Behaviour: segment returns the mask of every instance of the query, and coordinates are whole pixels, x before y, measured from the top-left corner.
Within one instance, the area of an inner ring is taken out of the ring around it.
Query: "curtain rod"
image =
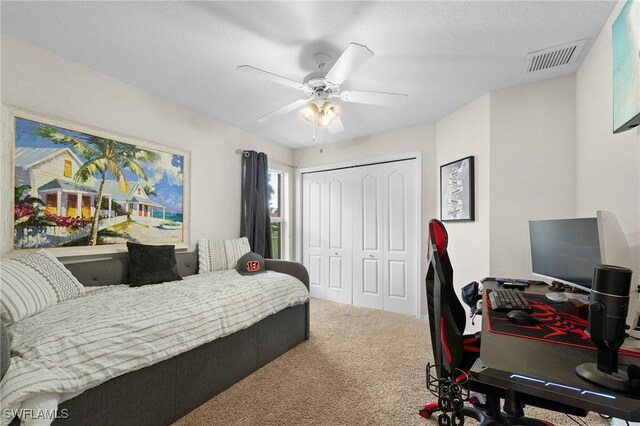
[[[295,168],[295,166],[276,160],[269,158],[268,162],[292,168]],[[250,150],[238,149],[236,149],[235,152],[237,154],[248,154]]]

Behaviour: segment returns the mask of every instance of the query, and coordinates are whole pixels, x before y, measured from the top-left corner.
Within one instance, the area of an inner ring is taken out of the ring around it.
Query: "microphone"
[[[632,273],[631,269],[609,265],[596,265],[594,273],[593,286],[590,297],[588,331],[591,338],[598,347],[602,346],[606,349],[617,351],[624,342],[626,335],[626,319],[629,307],[631,278]]]
[[[576,374],[585,380],[608,389],[625,393],[636,392],[633,387],[640,387],[640,373],[636,368],[632,368],[630,373],[623,371],[618,373],[618,351],[624,342],[627,328],[626,319],[629,307],[632,271],[627,268],[609,265],[597,265],[594,270],[593,285],[590,295],[588,332],[592,341],[597,347],[597,363],[585,363],[576,367]]]

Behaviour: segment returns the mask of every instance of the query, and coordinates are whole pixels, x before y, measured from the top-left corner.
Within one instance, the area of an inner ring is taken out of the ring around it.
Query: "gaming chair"
[[[428,308],[430,333],[435,365],[427,365],[427,387],[439,400],[424,405],[420,412],[421,417],[429,418],[439,411],[438,425],[463,425],[465,416],[479,420],[481,426],[492,424],[515,425],[553,425],[546,421],[523,417],[523,402],[543,408],[581,416],[587,415],[584,410],[535,397],[523,395],[474,380],[469,375],[469,371],[480,354],[480,336],[463,334],[466,324],[466,313],[455,292],[453,284],[453,270],[447,250],[448,236],[445,226],[438,219],[432,219],[429,223],[429,263],[426,281],[427,304]],[[477,397],[469,397],[471,391],[482,393],[486,396],[486,404],[480,404]],[[505,398],[504,413],[500,409],[500,398]],[[472,403],[473,407],[463,405],[466,400]]]

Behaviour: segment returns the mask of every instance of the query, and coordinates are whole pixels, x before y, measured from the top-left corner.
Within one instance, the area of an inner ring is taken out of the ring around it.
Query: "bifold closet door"
[[[303,252],[303,262],[309,271],[311,296],[346,303],[352,303],[352,281],[351,272],[352,266],[351,237],[351,174],[349,169],[326,172],[303,174],[303,237],[304,241]]]
[[[323,285],[323,280],[326,284],[326,269],[327,259],[325,259],[327,218],[323,211],[325,207],[326,173],[303,174],[303,263],[308,271],[311,297],[325,299],[326,285]]]
[[[416,165],[416,160],[384,164],[382,173],[383,179],[383,205],[385,210],[382,216],[384,261],[384,310],[407,314],[415,315],[417,310],[417,301],[418,233]]]
[[[417,307],[416,297],[417,287],[417,213],[416,160],[353,168],[353,227],[354,231],[353,248],[353,303],[356,305],[415,315]]]
[[[327,203],[327,248],[326,252],[327,262],[327,276],[326,299],[351,304],[352,300],[352,230],[351,170],[347,169],[326,172]]]
[[[382,238],[382,165],[355,167],[352,175],[353,189],[353,305],[380,309],[384,309],[383,271],[384,267],[384,262]]]

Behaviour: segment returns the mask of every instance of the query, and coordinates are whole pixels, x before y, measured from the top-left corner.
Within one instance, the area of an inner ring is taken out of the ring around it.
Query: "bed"
[[[90,303],[110,309],[95,321],[117,327],[102,335],[82,365],[85,370],[74,372],[53,387],[47,387],[41,378],[48,376],[34,367],[33,376],[43,383],[42,390],[55,389],[64,401],[58,405],[58,417],[53,421],[53,425],[168,425],[309,337],[308,273],[299,263],[273,260],[266,260],[267,273],[243,278],[233,270],[196,276],[198,261],[196,252],[177,253],[178,269],[185,281],[135,288],[119,285],[128,281],[128,258],[127,254],[107,259],[66,264],[68,268],[88,290],[83,299],[72,301],[21,322],[13,330],[17,351],[38,351],[39,359],[52,362],[66,374],[74,368],[73,356],[82,358],[84,350],[74,350],[84,338],[85,327],[78,325],[77,331],[64,321],[70,321],[67,312],[73,312],[73,319],[83,323],[91,322],[91,312],[82,312]],[[132,310],[139,318],[137,328],[145,331],[143,335],[128,334],[127,321],[117,321],[121,310],[127,318]],[[127,352],[134,347],[140,347],[151,357],[127,366]],[[254,309],[225,309],[226,297],[232,301],[239,296]],[[51,335],[37,336],[38,327],[53,323]],[[41,343],[48,338],[51,346],[68,345],[64,351],[52,351]],[[107,369],[112,378],[104,382],[92,373]],[[272,301],[263,298],[261,290],[281,294]],[[204,315],[209,311],[222,313],[219,319],[208,321]],[[155,303],[151,294],[158,294],[172,303]],[[88,389],[76,396],[70,390],[78,387],[77,381],[82,381],[80,388]],[[8,386],[4,377],[2,387],[16,391],[15,380]],[[217,296],[209,298],[205,292],[215,287]],[[38,349],[30,349],[29,339],[38,341]],[[66,333],[70,338],[56,339],[57,333]],[[122,354],[122,361],[115,362],[113,354]],[[20,383],[32,382],[26,373]],[[99,356],[109,354],[109,364]],[[57,371],[49,365],[45,371]],[[11,424],[19,425],[17,417]],[[187,321],[180,317],[182,311]]]

